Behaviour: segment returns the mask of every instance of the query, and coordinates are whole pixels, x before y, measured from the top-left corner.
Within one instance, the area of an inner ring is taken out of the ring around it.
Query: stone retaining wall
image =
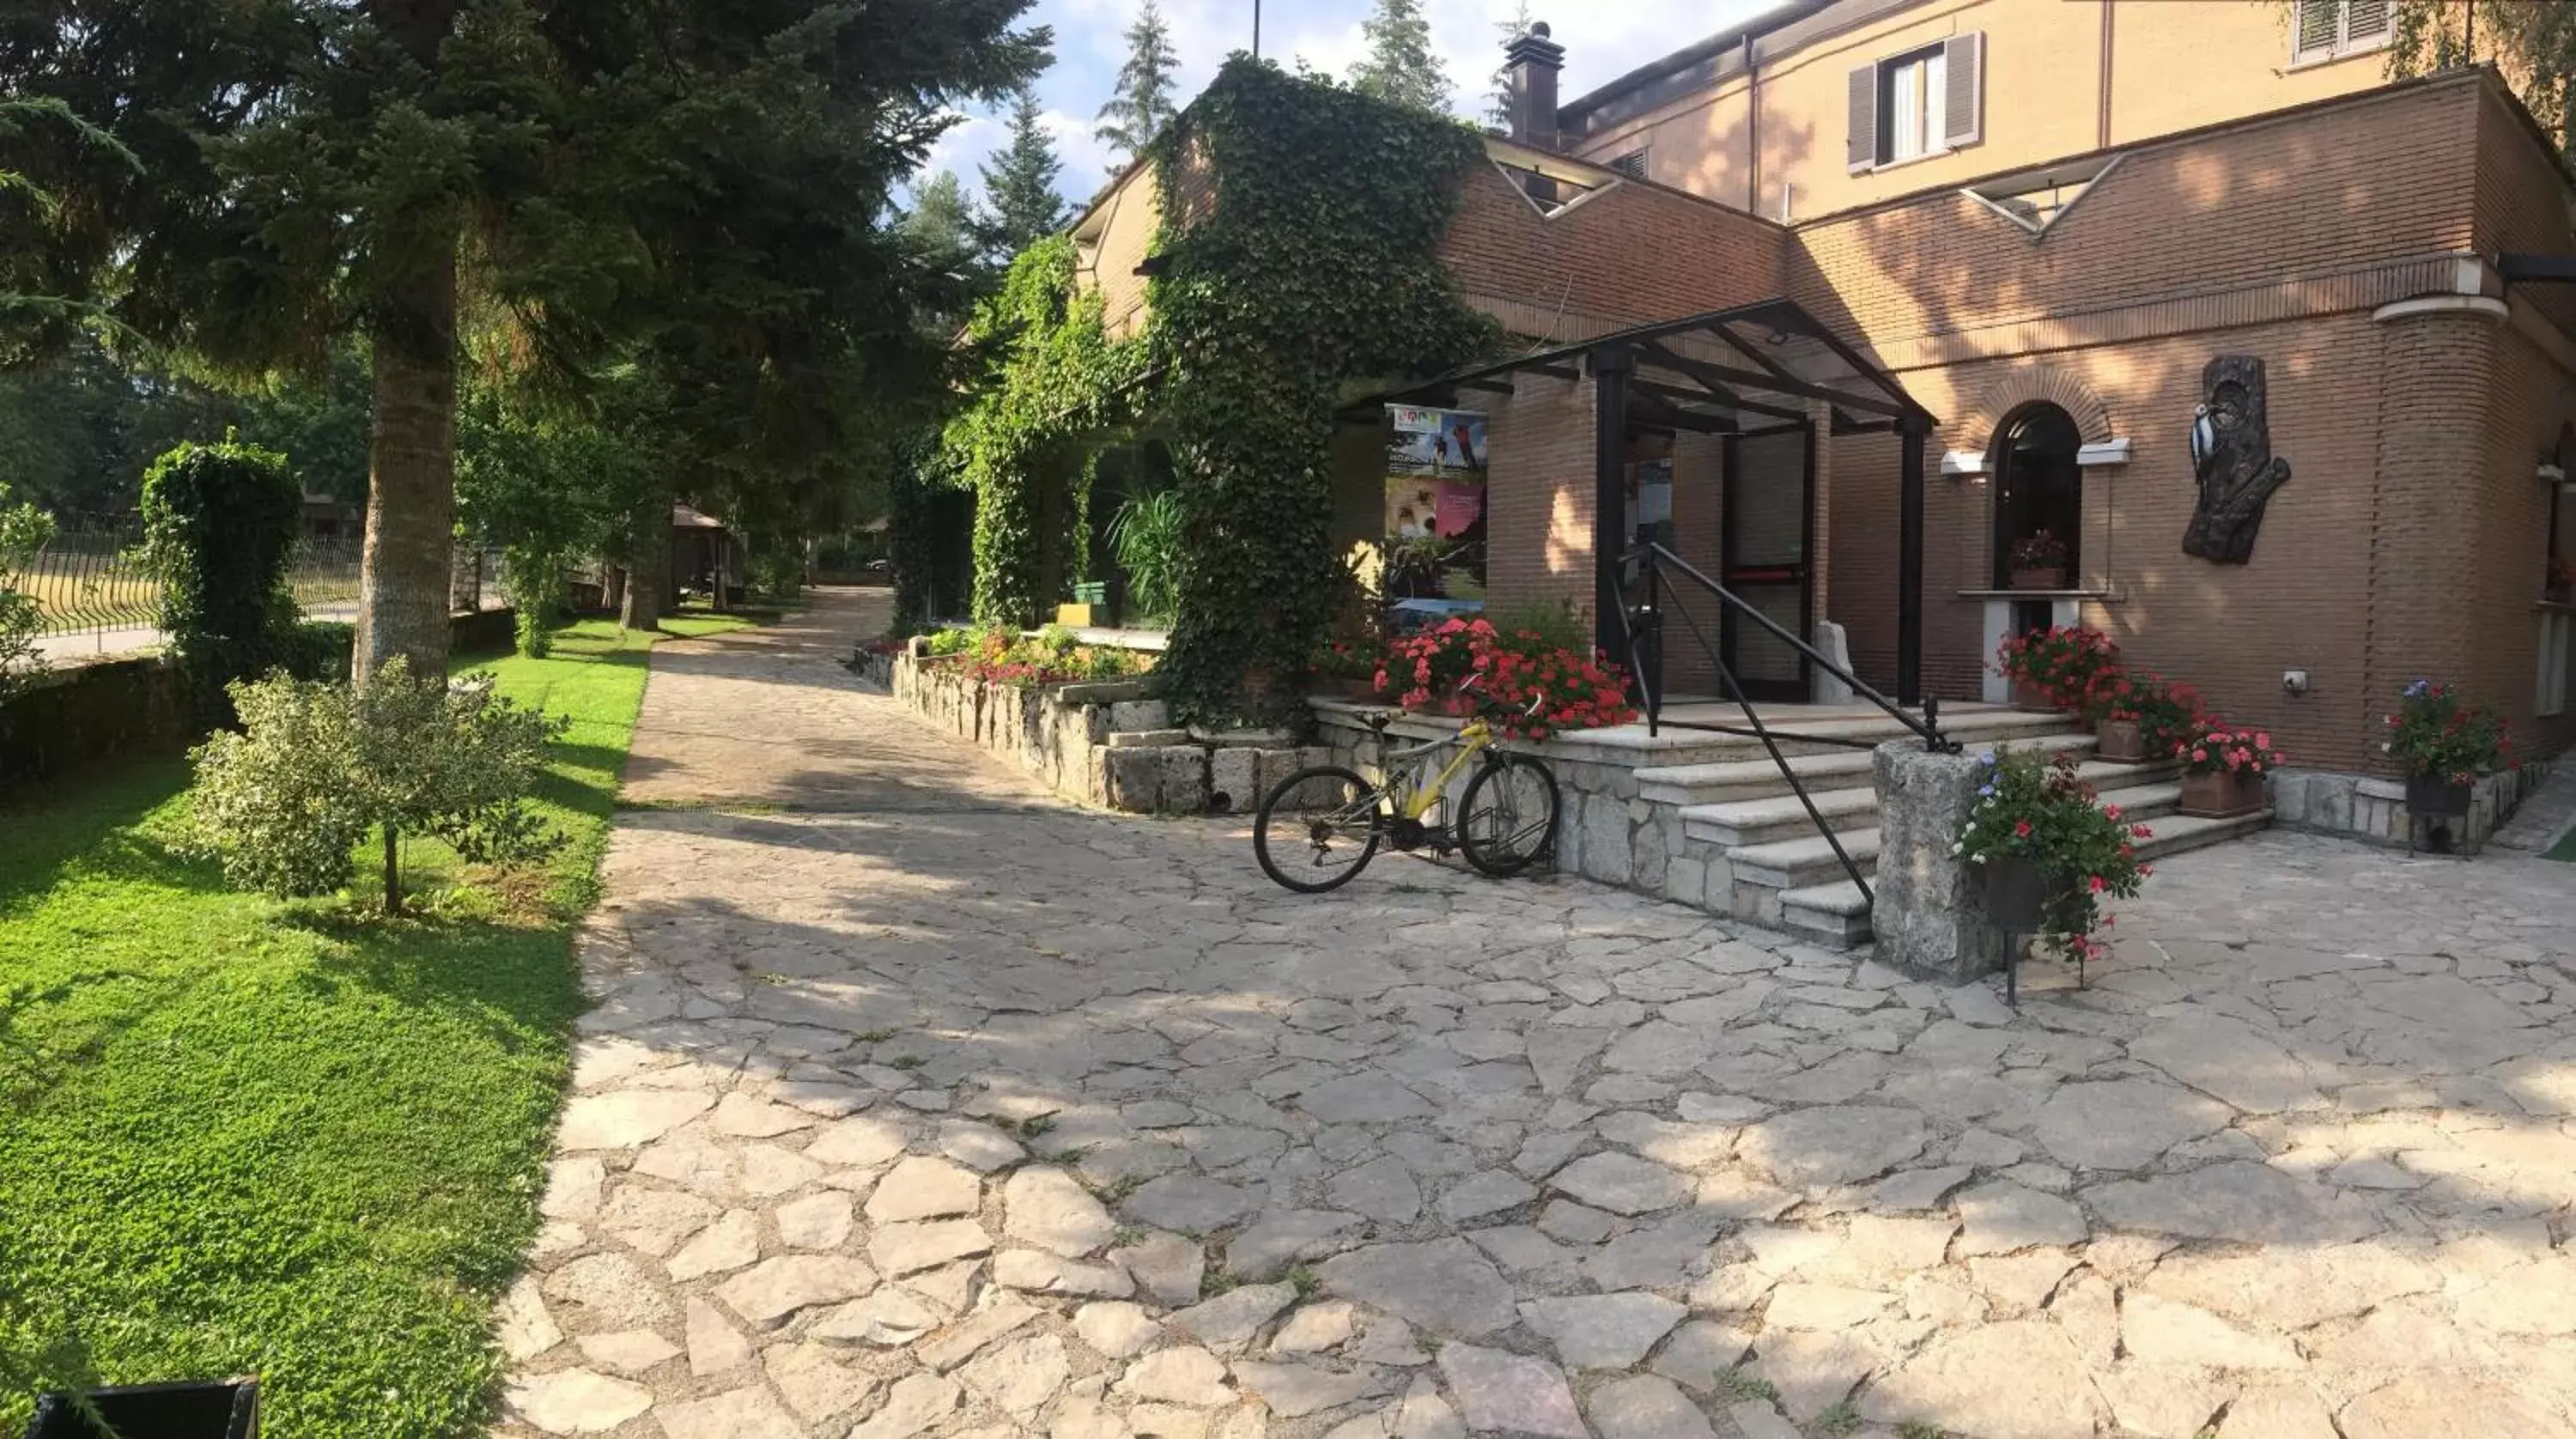
[[[884,666],[893,696],[950,733],[1015,762],[1070,800],[1133,813],[1250,813],[1270,787],[1300,767],[1327,762],[1323,749],[1291,745],[1286,736],[1267,731],[1203,732],[1172,727],[1164,701],[1152,697],[1145,679],[1019,687],[979,680],[965,674],[956,659],[915,654],[892,656]],[[860,672],[868,675],[870,657],[861,656]]]
[[[2401,849],[2410,843],[2405,781],[2333,772],[2283,769],[2271,780],[2276,822],[2283,827],[2338,836]],[[2548,773],[2550,761],[2534,761],[2519,768],[2483,777],[2474,788],[2470,814],[2463,820],[2447,821],[2453,851],[2476,853]]]

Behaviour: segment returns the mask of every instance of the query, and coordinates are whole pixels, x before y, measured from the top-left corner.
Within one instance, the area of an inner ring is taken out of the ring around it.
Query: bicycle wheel
[[[1295,892],[1319,893],[1335,889],[1357,875],[1374,855],[1383,832],[1377,790],[1348,768],[1321,765],[1297,771],[1272,788],[1259,807],[1254,836],[1256,856],[1263,871],[1277,883]]]
[[[1477,870],[1496,878],[1516,875],[1550,852],[1558,818],[1559,795],[1551,773],[1543,763],[1526,755],[1502,755],[1478,770],[1462,797],[1457,835],[1464,856]]]

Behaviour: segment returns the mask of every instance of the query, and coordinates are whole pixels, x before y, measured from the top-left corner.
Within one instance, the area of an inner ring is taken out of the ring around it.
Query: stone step
[[[1726,858],[1730,879],[1740,900],[1732,911],[1742,916],[1746,911],[1741,899],[1747,889],[1785,891],[1849,879],[1831,844],[1821,835],[1810,834],[1804,837],[1735,849]],[[1844,849],[1865,875],[1874,872],[1881,832],[1874,826],[1848,832],[1836,831]]]
[[[1653,802],[1681,805],[1719,804],[1769,798],[1791,793],[1777,766],[1766,755],[1760,758],[1691,765],[1653,766],[1636,771],[1641,797]],[[1839,749],[1822,753],[1790,757],[1790,769],[1813,790],[1868,781],[1874,771],[1871,751]],[[2012,737],[2013,745],[2045,750],[2089,750],[2097,743],[2093,736],[2071,732]]]
[[[1755,846],[1813,833],[1816,823],[1793,792],[1778,796],[1723,804],[1682,807],[1686,837],[1722,847]],[[2155,792],[2157,784],[2178,771],[2174,763],[2138,765],[2089,760],[2077,766],[2078,777],[2102,792],[2103,802],[2121,804],[2125,812],[2159,804],[2170,810],[2173,797]],[[1809,791],[1818,812],[1838,831],[1866,826],[1878,813],[1875,788],[1857,787]]]
[[[1872,940],[1871,902],[1859,886],[1847,879],[1781,892],[1781,927],[1833,949],[1853,949]]]
[[[2139,857],[2150,860],[2207,847],[2268,828],[2273,821],[2273,810],[2266,808],[2248,814],[2220,819],[2189,817],[2167,813],[2153,824],[2154,837],[2139,846]]]
[[[1630,725],[1566,733],[1550,740],[1544,752],[1552,758],[1581,763],[1602,763],[1642,769],[1682,767],[1768,757],[1759,737],[1692,730],[1667,725],[1650,737],[1642,721]],[[1862,717],[1801,720],[1795,713],[1767,712],[1757,705],[1766,726],[1810,739],[1781,737],[1782,752],[1794,756],[1868,752],[1855,744],[1872,745],[1912,733],[1896,720],[1875,713]],[[1998,707],[1976,707],[1941,713],[1943,733],[1971,746],[2066,731],[2072,720],[2064,713],[2029,713]],[[1741,726],[1742,713],[1731,706],[1706,708],[1717,722]]]

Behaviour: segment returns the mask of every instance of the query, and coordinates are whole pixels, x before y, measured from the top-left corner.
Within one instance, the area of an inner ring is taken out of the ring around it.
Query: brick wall
[[[1593,527],[1596,509],[1593,492],[1595,432],[1591,384],[1526,374],[1515,377],[1515,393],[1490,405],[1488,425],[1489,594],[1496,609],[1538,601],[1559,601],[1572,605],[1589,621],[1594,609]]]

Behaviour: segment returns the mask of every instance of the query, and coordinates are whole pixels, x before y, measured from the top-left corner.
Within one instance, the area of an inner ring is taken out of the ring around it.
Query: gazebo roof
[[[1508,375],[1527,372],[1579,379],[1575,361],[1608,350],[1625,351],[1635,362],[1628,408],[1643,423],[1719,433],[1759,434],[1798,429],[1808,422],[1808,401],[1830,404],[1833,434],[1892,430],[1902,418],[1932,419],[1892,376],[1860,354],[1801,306],[1782,297],[1755,303],[1622,329],[1414,383],[1357,401],[1354,412],[1384,403],[1443,402],[1462,390],[1509,391]]]

